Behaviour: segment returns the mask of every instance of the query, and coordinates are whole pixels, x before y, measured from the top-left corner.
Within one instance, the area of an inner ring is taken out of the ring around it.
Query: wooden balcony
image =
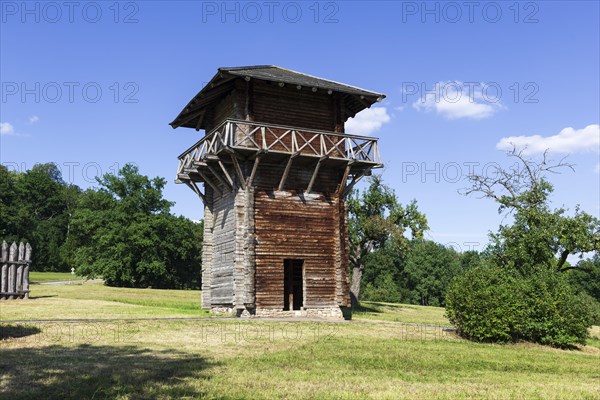
[[[258,122],[228,119],[179,156],[178,183],[189,179],[188,171],[209,159],[214,159],[224,153],[228,156],[235,153],[236,157],[251,159],[258,155],[270,155],[277,161],[281,161],[287,158],[329,160],[341,165],[351,165],[355,168],[363,170],[382,167],[378,146],[377,138],[284,126]]]

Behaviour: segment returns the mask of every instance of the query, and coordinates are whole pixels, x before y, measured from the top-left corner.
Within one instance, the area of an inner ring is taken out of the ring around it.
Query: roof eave
[[[276,79],[271,79],[267,76],[255,77],[241,73],[232,73],[232,71],[239,71],[257,69],[274,68],[287,71],[314,79],[329,83],[349,89],[348,91],[341,90],[317,84],[313,86],[318,89],[341,93],[357,97],[363,107],[356,111],[354,115],[361,111],[386,98],[385,94],[369,91],[361,88],[330,80],[275,66],[271,65],[262,65],[258,66],[234,67],[221,67],[208,83],[193,97],[177,116],[169,125],[174,129],[184,126],[198,129],[198,126],[188,125],[191,110],[195,113],[202,109],[204,106],[192,110],[193,106],[199,103],[201,97],[217,86],[218,81],[227,76],[230,78],[225,82],[236,79],[243,79],[247,77],[260,80],[272,82],[281,82]]]

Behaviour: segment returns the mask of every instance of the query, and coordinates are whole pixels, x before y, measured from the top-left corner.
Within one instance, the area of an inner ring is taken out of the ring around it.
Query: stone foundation
[[[312,308],[300,310],[287,311],[276,309],[256,309],[250,308],[240,309],[236,309],[232,307],[212,307],[211,310],[214,313],[227,314],[243,318],[257,317],[258,318],[303,318],[338,319],[344,319],[341,309],[338,307],[316,308]]]
[[[211,307],[210,310],[212,313],[219,314],[235,314],[236,310],[236,309],[232,307],[218,306],[213,306],[215,307]]]

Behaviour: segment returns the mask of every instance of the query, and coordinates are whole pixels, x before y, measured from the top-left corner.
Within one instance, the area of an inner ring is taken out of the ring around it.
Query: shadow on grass
[[[0,397],[15,399],[105,399],[126,398],[135,399],[160,398],[203,397],[202,380],[207,379],[206,370],[214,365],[203,358],[171,350],[156,351],[130,346],[104,346],[82,345],[72,347],[54,345],[49,347],[4,349],[0,361]]]
[[[24,325],[0,324],[0,340],[12,339],[16,339],[21,338],[40,333],[42,331],[37,327],[32,326]]]
[[[353,310],[353,313],[382,313],[382,309],[378,308],[377,303],[375,303],[367,304],[363,302],[355,306]]]
[[[58,295],[44,295],[42,296],[30,296],[29,299],[32,300],[46,298],[58,297]]]
[[[389,303],[369,301],[367,302],[361,302],[359,306],[355,307],[355,312],[383,313],[387,309],[396,309],[411,308],[404,305]]]

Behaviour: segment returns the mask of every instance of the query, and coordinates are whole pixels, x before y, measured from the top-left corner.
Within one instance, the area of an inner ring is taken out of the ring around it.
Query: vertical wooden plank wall
[[[246,307],[253,308],[255,303],[254,290],[255,286],[254,282],[255,274],[255,248],[254,243],[255,239],[254,210],[254,191],[251,187],[244,190],[239,188],[235,202],[235,227],[235,305],[237,309]]]
[[[211,279],[210,287],[211,295],[211,305],[232,305],[234,302],[234,263],[236,231],[236,218],[234,207],[236,192],[227,190],[223,186],[220,195],[213,191],[212,196],[212,236]]]
[[[210,309],[212,304],[212,295],[211,291],[212,279],[213,240],[213,225],[214,223],[212,210],[213,208],[213,190],[206,184],[205,195],[206,203],[204,207],[204,230],[203,237],[202,260],[202,307],[205,308]]]

